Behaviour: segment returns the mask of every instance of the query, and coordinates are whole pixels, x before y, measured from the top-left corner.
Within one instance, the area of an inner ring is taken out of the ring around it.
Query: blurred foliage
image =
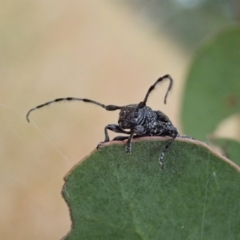
[[[220,122],[231,115],[240,113],[240,30],[239,26],[222,32],[203,45],[196,54],[192,62],[187,78],[185,89],[183,102],[182,117],[183,128],[185,133],[198,139],[205,140],[208,134],[213,133]]]
[[[238,1],[218,0],[130,0],[128,1],[135,10],[151,19],[154,24],[162,31],[163,29],[166,34],[171,36],[177,43],[182,45],[186,50],[191,52],[205,37],[227,25],[239,21],[240,17],[240,11],[239,13],[240,4]]]
[[[191,140],[176,140],[165,157],[165,169],[161,172],[158,160],[160,151],[167,141],[153,140],[142,140],[133,143],[133,154],[126,154],[124,150],[125,144],[112,144],[94,152],[81,163],[74,168],[65,178],[65,183],[62,193],[69,206],[72,222],[72,230],[64,239],[169,239],[228,239],[230,235],[232,239],[237,239],[240,234],[240,204],[239,200],[240,196],[239,188],[233,187],[240,184],[240,174],[236,168],[228,164],[202,144]]]
[[[220,147],[222,151],[225,156],[233,161],[240,166],[240,142],[236,140],[232,139],[225,138],[221,138],[213,137],[215,138],[211,138],[211,142],[216,145]]]

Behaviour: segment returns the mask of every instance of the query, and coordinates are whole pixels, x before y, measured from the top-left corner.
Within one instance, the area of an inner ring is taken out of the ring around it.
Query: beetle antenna
[[[28,122],[30,122],[29,117],[30,113],[35,110],[46,106],[57,102],[64,101],[81,101],[94,104],[99,106],[107,110],[108,111],[112,111],[117,110],[122,108],[123,107],[112,105],[105,105],[96,101],[84,98],[66,97],[68,98],[58,98],[56,99],[45,103],[37,106],[29,110],[26,116]]]
[[[146,106],[147,101],[150,94],[156,87],[157,84],[166,79],[169,79],[170,81],[169,86],[165,95],[164,100],[164,104],[166,104],[167,98],[167,97],[169,93],[172,88],[173,84],[173,80],[170,75],[164,75],[164,76],[159,78],[149,89],[143,101],[139,103],[135,111],[138,111],[138,109],[143,108],[145,106]]]

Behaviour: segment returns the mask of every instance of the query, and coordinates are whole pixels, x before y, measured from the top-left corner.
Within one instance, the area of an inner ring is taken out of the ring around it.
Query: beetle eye
[[[138,118],[139,114],[139,112],[134,112],[134,118]]]

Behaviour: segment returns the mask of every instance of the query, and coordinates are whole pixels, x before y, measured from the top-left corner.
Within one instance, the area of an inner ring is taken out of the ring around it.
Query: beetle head
[[[122,107],[120,112],[119,114],[119,118],[118,122],[119,126],[123,129],[131,129],[135,127],[139,124],[140,118],[141,113],[142,109],[138,109],[136,112],[136,109],[138,105],[134,104],[135,105],[128,105],[124,107]]]

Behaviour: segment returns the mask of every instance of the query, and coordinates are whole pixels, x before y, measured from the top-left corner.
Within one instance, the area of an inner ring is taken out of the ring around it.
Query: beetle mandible
[[[132,139],[135,138],[147,136],[167,136],[171,137],[171,138],[164,147],[161,152],[159,156],[159,161],[163,170],[164,165],[163,162],[164,156],[167,151],[172,144],[176,137],[187,137],[185,136],[180,136],[177,129],[170,120],[163,112],[159,111],[153,111],[150,107],[146,106],[147,101],[150,94],[155,88],[157,84],[166,79],[170,81],[167,91],[165,95],[164,102],[166,104],[168,94],[172,88],[173,84],[173,80],[170,75],[164,75],[157,80],[148,90],[144,100],[137,104],[132,104],[125,106],[105,105],[96,101],[85,98],[77,98],[73,97],[59,98],[45,103],[37,106],[29,110],[26,116],[28,123],[29,121],[29,116],[31,112],[39,108],[41,108],[50,104],[62,101],[82,101],[87,103],[91,103],[99,106],[109,111],[120,110],[118,124],[109,124],[104,128],[105,138],[103,142],[101,142],[97,145],[97,149],[104,143],[110,141],[108,130],[118,133],[122,133],[130,136],[117,136],[112,140],[127,140],[125,149],[126,153],[131,153],[131,147]]]

